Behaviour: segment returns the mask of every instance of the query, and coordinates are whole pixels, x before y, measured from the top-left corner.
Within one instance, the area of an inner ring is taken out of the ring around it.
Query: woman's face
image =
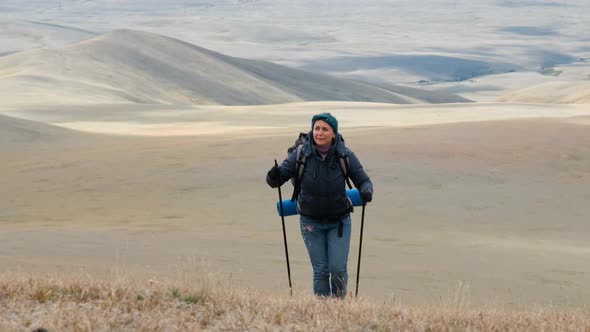
[[[331,126],[323,120],[317,120],[314,124],[313,132],[313,136],[315,144],[319,146],[327,146],[331,145],[332,141],[335,137],[335,134]]]

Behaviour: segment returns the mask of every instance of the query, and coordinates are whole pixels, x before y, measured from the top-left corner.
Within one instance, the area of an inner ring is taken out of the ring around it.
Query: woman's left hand
[[[372,190],[369,190],[365,189],[360,192],[362,198],[365,203],[371,202],[372,200],[372,194],[373,194]]]

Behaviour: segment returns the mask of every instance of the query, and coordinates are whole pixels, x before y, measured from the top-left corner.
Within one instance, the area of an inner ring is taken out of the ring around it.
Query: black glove
[[[363,190],[360,192],[363,202],[367,203],[372,201],[372,197],[373,193],[371,190]]]
[[[278,180],[280,179],[281,173],[279,167],[275,165],[270,169],[268,173],[268,177],[273,180]]]

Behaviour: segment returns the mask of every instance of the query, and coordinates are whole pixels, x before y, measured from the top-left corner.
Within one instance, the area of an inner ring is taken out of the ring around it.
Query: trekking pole
[[[366,203],[363,202],[362,209],[361,227],[360,232],[359,254],[358,259],[357,273],[356,280],[356,284],[355,297],[358,297],[358,289],[359,285],[360,269],[361,261],[362,245],[363,235],[364,223],[365,211]]]
[[[292,289],[291,276],[289,258],[287,242],[286,234],[284,217],[284,213],[282,199],[281,187],[279,184],[278,188],[280,207],[280,211],[282,223],[283,236],[284,242],[285,252],[287,267],[289,286],[290,290],[290,294],[292,297]],[[278,166],[277,160],[275,158],[275,166]]]

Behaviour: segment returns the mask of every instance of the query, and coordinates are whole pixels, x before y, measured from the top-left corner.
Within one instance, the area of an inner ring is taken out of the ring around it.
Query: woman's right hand
[[[270,169],[268,173],[268,177],[273,180],[279,180],[281,175],[281,173],[279,167],[276,165]]]

